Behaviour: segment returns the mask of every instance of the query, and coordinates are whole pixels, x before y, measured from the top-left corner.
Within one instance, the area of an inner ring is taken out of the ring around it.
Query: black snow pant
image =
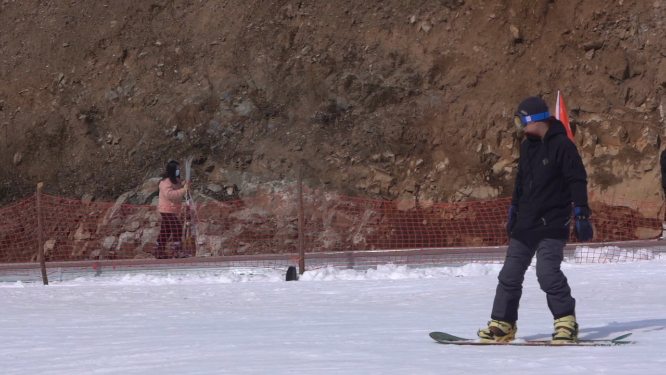
[[[571,295],[571,290],[568,284],[567,279],[560,269],[563,258],[563,249],[566,242],[560,239],[545,239],[530,247],[513,238],[510,241],[505,262],[498,278],[499,280],[492,310],[491,319],[513,323],[517,322],[519,304],[522,293],[522,287],[525,273],[536,253],[537,258],[536,273],[540,287],[547,295],[547,304],[555,320],[570,315],[575,315],[575,300]]]

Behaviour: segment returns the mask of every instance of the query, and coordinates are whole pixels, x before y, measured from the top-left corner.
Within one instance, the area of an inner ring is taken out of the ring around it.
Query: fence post
[[[304,231],[303,227],[304,223],[303,195],[302,186],[302,166],[299,166],[297,178],[298,198],[298,209],[299,213],[298,226],[298,236],[299,258],[299,274],[303,274],[305,271],[305,259],[304,236]]]
[[[37,251],[40,264],[41,272],[44,285],[48,285],[48,279],[46,271],[45,260],[44,245],[42,227],[42,206],[41,202],[42,200],[43,182],[39,182],[37,186],[36,202],[37,220],[37,233],[38,247]]]

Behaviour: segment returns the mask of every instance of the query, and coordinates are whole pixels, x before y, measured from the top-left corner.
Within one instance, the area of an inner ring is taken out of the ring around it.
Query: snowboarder
[[[158,210],[162,218],[158,240],[158,247],[155,255],[157,259],[162,259],[166,257],[166,249],[170,236],[173,242],[179,241],[182,231],[182,223],[178,217],[181,210],[184,196],[187,192],[188,186],[188,182],[182,186],[180,176],[179,163],[173,160],[168,162],[166,169],[159,184],[159,197]]]
[[[575,316],[575,302],[566,278],[560,268],[563,257],[563,249],[569,237],[573,202],[574,234],[581,242],[590,240],[593,236],[587,193],[587,175],[580,156],[575,146],[568,137],[562,122],[550,116],[548,106],[540,97],[529,97],[521,102],[515,113],[515,123],[527,134],[527,139],[521,144],[519,162],[506,228],[510,240],[504,265],[501,271],[488,327],[477,331],[482,342],[501,342],[514,340],[517,329],[518,312],[525,272],[535,254],[537,258],[536,271],[540,288],[546,293],[548,306],[554,317],[553,343],[570,343],[578,341],[578,327]]]
[[[661,164],[661,188],[664,192],[664,197],[666,197],[666,150],[663,150],[659,159],[659,164]],[[658,238],[661,240],[666,240],[666,212],[664,212],[664,220],[661,224],[661,237]]]

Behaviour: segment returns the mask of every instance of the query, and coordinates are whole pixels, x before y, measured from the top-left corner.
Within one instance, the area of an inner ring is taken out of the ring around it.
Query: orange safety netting
[[[43,195],[40,201],[34,196],[19,204],[0,209],[0,275],[32,267],[37,264],[39,246],[44,249],[48,267],[88,268],[100,265],[130,267],[210,267],[259,267],[282,268],[299,263],[299,209],[303,212],[302,242],[307,269],[329,266],[365,266],[389,263],[404,264],[450,264],[474,262],[502,262],[508,241],[504,226],[510,198],[458,203],[421,204],[346,197],[302,187],[302,208],[299,204],[299,188],[293,187],[279,193],[236,201],[223,202],[213,201],[196,205],[194,217],[195,228],[190,228],[190,211],[184,207],[178,210],[177,231],[160,250],[157,244],[163,219],[155,206],[86,202]],[[661,204],[597,195],[590,196],[595,231],[594,245],[576,246],[574,238],[564,253],[578,262],[598,262],[652,259],[661,249],[660,243],[652,240],[661,234]],[[40,244],[37,221],[41,214],[42,231]],[[165,259],[154,258],[161,250]]]

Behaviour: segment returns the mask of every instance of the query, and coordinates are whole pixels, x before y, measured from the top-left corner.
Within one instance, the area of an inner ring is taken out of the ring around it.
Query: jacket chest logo
[[[543,162],[544,165],[547,165],[549,161],[548,162],[548,158],[544,158],[542,162]]]

